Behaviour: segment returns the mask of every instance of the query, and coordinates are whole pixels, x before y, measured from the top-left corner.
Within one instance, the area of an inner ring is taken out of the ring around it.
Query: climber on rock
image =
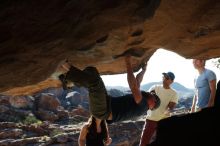
[[[71,65],[67,62],[61,65],[57,68],[63,68],[62,81],[66,87],[65,83],[71,81],[75,84],[88,88],[89,94],[90,114],[95,118],[100,120],[104,120],[108,123],[118,122],[128,120],[134,120],[147,113],[147,109],[155,110],[160,104],[160,100],[156,94],[152,92],[145,92],[140,90],[140,84],[143,78],[144,74],[146,70],[146,64],[143,65],[141,70],[135,77],[133,71],[131,63],[131,57],[127,54],[125,58],[125,63],[127,70],[127,78],[130,89],[132,94],[127,94],[123,96],[113,98],[109,95],[108,95],[104,84],[97,69],[94,67],[86,67],[83,71]]]

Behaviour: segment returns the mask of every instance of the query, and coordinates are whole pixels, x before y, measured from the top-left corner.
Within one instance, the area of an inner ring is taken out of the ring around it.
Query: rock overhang
[[[144,0],[128,1],[123,0],[115,1],[106,0],[104,1],[80,1],[72,0],[68,1],[51,0],[47,1],[24,1],[20,2],[14,1],[2,1],[0,13],[1,22],[0,27],[0,55],[1,53],[0,62],[1,69],[0,84],[0,91],[4,91],[16,87],[34,84],[47,79],[55,70],[60,61],[67,58],[74,65],[82,69],[87,66],[92,65],[97,67],[101,74],[114,74],[126,72],[124,61],[124,56],[128,53],[132,55],[132,59],[134,70],[138,70],[143,61],[147,61],[158,48],[163,48],[177,53],[187,58],[214,58],[220,56],[220,26],[220,2],[207,0],[192,0],[180,1],[154,0],[142,1]]]

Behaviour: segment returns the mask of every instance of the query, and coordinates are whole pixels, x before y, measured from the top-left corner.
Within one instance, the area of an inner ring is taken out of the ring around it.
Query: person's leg
[[[110,98],[107,94],[107,92],[103,81],[99,74],[98,70],[94,67],[88,67],[83,70],[87,75],[88,73],[90,77],[89,81],[90,80],[88,87],[89,93],[89,100],[90,110],[91,114],[95,117],[103,120],[108,118],[109,115],[111,111],[110,105],[111,106],[110,102]]]
[[[72,65],[70,69],[67,73],[66,76],[66,80],[69,80],[80,85],[88,88],[89,92],[89,99],[90,111],[93,116],[99,119],[107,119],[109,115],[111,110],[110,105],[110,98],[107,94],[107,92],[104,84],[101,77],[100,76],[98,70],[94,67],[88,67],[83,70],[83,71],[73,66]]]
[[[149,144],[152,137],[157,127],[157,122],[155,121],[147,120],[146,119],[145,124],[143,128],[140,142],[139,146],[145,146]]]

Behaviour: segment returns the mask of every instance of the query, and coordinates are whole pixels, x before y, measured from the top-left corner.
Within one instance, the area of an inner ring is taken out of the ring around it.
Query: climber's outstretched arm
[[[126,56],[125,59],[126,66],[127,70],[127,80],[132,93],[134,97],[136,103],[141,103],[139,102],[143,99],[142,98],[141,92],[139,87],[140,87],[139,83],[136,79],[133,73],[132,64],[131,66],[130,58],[131,58],[130,56]]]

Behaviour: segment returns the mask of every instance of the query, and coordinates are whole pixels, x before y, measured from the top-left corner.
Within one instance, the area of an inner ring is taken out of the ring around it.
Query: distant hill
[[[172,84],[172,86],[178,93],[180,97],[184,98],[193,97],[194,95],[194,90],[192,89],[187,88],[182,85],[179,83],[176,82]]]
[[[163,84],[160,82],[152,82],[142,85],[141,86],[141,90],[147,91],[153,86],[159,84]]]
[[[187,88],[179,83],[178,82],[174,82],[171,86],[173,88],[178,91],[185,92],[190,92],[194,90]],[[145,84],[141,86],[141,89],[147,91],[151,88],[149,87],[152,87],[154,85],[162,84],[162,82],[151,82],[146,84]]]
[[[185,92],[193,92],[193,89],[186,88],[186,87],[177,82],[174,82],[172,85],[173,88],[178,91]]]
[[[180,98],[184,98],[191,97],[195,94],[194,93],[193,89],[186,88],[186,87],[181,84],[177,82],[174,82],[171,86],[172,88],[176,90],[180,97]],[[145,84],[141,86],[141,90],[147,91],[154,85],[162,84],[162,82],[152,82]]]
[[[186,88],[185,86],[182,85],[179,83],[178,82],[175,82],[172,84],[172,88],[175,89],[178,92],[178,94],[180,96],[180,98],[188,98],[188,97],[192,97],[194,95],[194,92],[193,89]],[[128,87],[123,87],[123,86],[108,86],[106,87],[109,92],[109,90],[116,89],[116,90],[120,90],[118,91],[119,94],[119,97],[122,93],[121,92],[126,93],[126,92],[129,92],[131,90]],[[162,82],[150,82],[150,83],[148,83],[141,86],[141,90],[148,91],[154,85],[162,84]],[[114,96],[117,96],[117,92],[116,91],[114,91]],[[121,91],[120,93],[119,91]],[[113,92],[112,93],[113,93]]]
[[[122,91],[123,92],[131,91],[130,90],[128,87],[120,86],[106,86],[107,91],[108,90],[115,89]]]

